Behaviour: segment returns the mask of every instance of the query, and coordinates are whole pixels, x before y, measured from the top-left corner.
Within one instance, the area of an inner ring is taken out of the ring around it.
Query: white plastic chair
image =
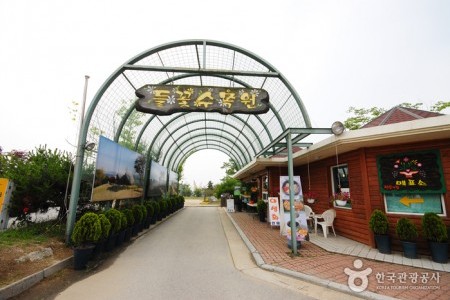
[[[333,209],[329,209],[322,213],[321,217],[324,221],[317,222],[317,224],[321,225],[323,233],[324,233],[324,237],[327,238],[328,228],[329,227],[331,227],[335,236],[336,236],[333,224],[334,220],[336,216],[336,211]]]
[[[308,225],[309,222],[313,223],[314,221],[314,216],[315,214],[310,206],[306,205],[304,205],[304,208],[306,216],[306,221]],[[313,224],[312,225],[313,227]]]

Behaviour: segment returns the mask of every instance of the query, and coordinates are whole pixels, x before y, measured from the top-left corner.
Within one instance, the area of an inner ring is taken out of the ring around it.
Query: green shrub
[[[105,214],[101,213],[100,215],[99,213],[99,218],[101,226],[101,234],[100,239],[103,239],[101,240],[108,238],[111,228],[111,223],[107,217],[106,218]]]
[[[135,223],[135,218],[132,210],[128,208],[123,210],[124,215],[126,216],[127,222],[128,227],[132,227]]]
[[[119,211],[120,215],[120,222],[121,220],[120,224],[121,226],[119,230],[125,230],[128,226],[128,221],[126,216],[123,212]]]
[[[105,215],[109,220],[111,224],[111,233],[114,234],[121,230],[122,226],[121,221],[122,223],[122,218],[121,213],[119,210],[112,208],[105,212]]]
[[[147,217],[149,218],[153,217],[155,212],[153,211],[155,210],[153,205],[152,202],[153,201],[146,201],[144,204],[146,208],[147,212]]]
[[[161,216],[161,209],[160,205],[158,201],[151,201],[152,204],[154,208],[155,214],[157,217],[160,216]]]
[[[448,235],[446,227],[442,219],[435,213],[428,212],[423,215],[422,220],[422,228],[424,237],[430,241],[435,242],[444,242],[448,241]]]
[[[378,209],[375,209],[372,213],[369,222],[369,226],[372,231],[376,234],[382,234],[380,235],[386,234],[388,233],[388,229],[389,225],[388,219],[385,213]]]
[[[135,219],[135,223],[141,223],[143,221],[144,215],[142,209],[140,205],[134,205],[132,208],[133,215]]]
[[[94,243],[98,241],[102,233],[101,223],[98,215],[92,212],[88,212],[83,215],[75,224],[73,232],[71,237],[73,242],[74,242],[75,246],[80,246],[91,243]]]
[[[400,218],[397,222],[396,229],[396,233],[400,240],[404,241],[415,242],[418,237],[418,233],[417,229],[415,225],[410,219],[406,218]]]
[[[262,215],[266,215],[267,213],[267,203],[262,200],[258,200],[257,203],[257,210],[258,214]]]

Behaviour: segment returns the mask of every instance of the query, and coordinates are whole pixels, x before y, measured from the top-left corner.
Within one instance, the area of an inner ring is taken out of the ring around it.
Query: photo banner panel
[[[142,155],[116,143],[100,135],[97,157],[96,166],[92,196],[92,201],[104,201],[135,198],[141,198],[143,195],[143,185],[145,166],[145,157]]]

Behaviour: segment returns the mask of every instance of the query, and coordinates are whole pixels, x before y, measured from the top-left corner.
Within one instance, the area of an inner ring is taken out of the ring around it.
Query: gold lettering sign
[[[218,112],[224,114],[240,113],[247,114],[261,114],[266,113],[269,109],[269,96],[267,91],[263,89],[202,86],[176,85],[145,85],[137,90],[136,94],[139,99],[135,103],[136,109],[141,112],[150,113],[158,115],[169,115],[176,112]]]

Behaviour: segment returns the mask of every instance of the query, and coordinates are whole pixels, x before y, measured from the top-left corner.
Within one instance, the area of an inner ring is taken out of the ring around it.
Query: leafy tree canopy
[[[352,130],[359,129],[364,125],[378,117],[387,111],[388,109],[378,107],[364,108],[358,108],[351,106],[347,111],[347,113],[351,113],[353,115],[344,121],[344,125],[347,129]],[[449,107],[450,107],[450,102],[439,101],[432,105],[429,110],[435,112],[439,112]],[[416,109],[422,109],[423,103],[417,103],[413,104],[405,102],[398,105],[399,106]]]

